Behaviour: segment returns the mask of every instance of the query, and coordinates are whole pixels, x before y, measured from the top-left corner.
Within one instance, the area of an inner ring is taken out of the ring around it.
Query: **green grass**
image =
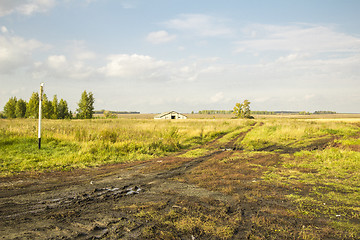
[[[0,175],[4,176],[26,171],[39,171],[66,170],[112,163],[144,160],[167,155],[187,149],[191,150],[177,157],[183,161],[207,155],[211,150],[200,145],[217,139],[219,146],[234,140],[239,135],[246,132],[245,137],[234,144],[244,151],[224,151],[203,162],[183,176],[176,179],[233,196],[245,203],[257,203],[272,198],[279,201],[290,201],[294,207],[285,209],[275,208],[269,205],[251,218],[254,234],[259,232],[259,239],[276,236],[282,239],[290,232],[299,239],[319,239],[331,236],[336,239],[360,239],[360,134],[359,121],[333,120],[268,119],[254,120],[216,119],[191,119],[180,121],[155,121],[151,119],[45,120],[43,124],[43,144],[41,150],[37,149],[37,120],[0,120]],[[191,209],[189,201],[179,201],[175,203],[182,208],[168,209],[151,205],[143,208],[137,208],[136,217],[155,222],[163,228],[147,229],[143,235],[151,237],[166,233],[168,238],[175,237],[172,232],[185,233],[200,231],[205,236],[224,239],[230,238],[241,221],[241,213],[237,212],[230,216],[221,212],[228,207],[212,208],[210,213],[204,208]],[[302,229],[292,229],[292,225],[287,223],[285,218],[304,223]],[[175,167],[174,162],[168,163]]]
[[[300,239],[320,239],[332,236],[337,239],[360,239],[360,159],[359,144],[360,130],[359,125],[345,121],[312,121],[277,119],[268,119],[260,121],[264,124],[258,124],[248,133],[242,141],[237,143],[244,151],[224,154],[223,158],[212,158],[201,164],[179,180],[195,184],[202,187],[238,197],[246,202],[257,202],[269,198],[273,198],[280,203],[286,199],[292,202],[294,207],[280,213],[284,217],[307,223],[302,229],[296,229],[275,217],[280,210],[269,206],[259,212],[259,216],[254,216],[252,221],[256,229],[263,233],[267,231],[269,235],[259,235],[259,239],[266,238],[281,239],[290,231]],[[228,134],[223,137],[230,141],[245,128]],[[252,183],[245,190],[242,183],[247,181]],[[280,197],[278,192],[272,193],[278,189],[284,189]]]
[[[204,200],[207,206],[203,206],[203,204],[195,203],[189,197],[183,197],[182,200],[178,199],[170,209],[167,206],[166,202],[149,203],[145,205],[135,205],[127,207],[115,208],[114,211],[119,211],[130,210],[134,212],[134,216],[147,222],[151,223],[151,225],[143,229],[141,237],[147,239],[179,239],[179,235],[184,236],[200,236],[205,239],[211,239],[215,237],[217,239],[229,239],[234,234],[234,230],[240,222],[241,218],[241,213],[229,216],[226,212],[229,207],[228,205],[220,202],[216,204],[213,202]]]
[[[359,131],[359,127],[350,123],[343,122],[323,121],[313,121],[278,119],[268,119],[263,121],[263,125],[256,128],[246,135],[246,137],[239,144],[243,146],[247,150],[261,150],[269,147],[276,146],[283,149],[288,148],[303,148],[323,139],[330,137],[350,137],[356,135]]]
[[[110,119],[82,120],[43,120],[42,135],[42,149],[38,150],[37,137],[37,119],[19,119],[7,120],[1,119],[0,124],[0,175],[7,175],[27,171],[68,170],[75,168],[98,166],[105,164],[144,160],[166,155],[200,145],[246,125],[246,121],[232,120],[211,120],[207,119],[199,120],[173,121],[157,121],[150,119]]]
[[[196,148],[198,149],[194,149],[186,152],[186,153],[179,155],[179,157],[190,158],[195,158],[203,156],[209,153],[209,150],[204,148]]]
[[[267,172],[265,179],[270,183],[285,187],[295,189],[294,193],[288,195],[288,198],[297,206],[297,210],[293,213],[300,218],[307,218],[305,217],[326,219],[327,223],[330,227],[335,227],[336,238],[360,238],[360,209],[359,205],[360,201],[360,152],[351,151],[333,147],[324,150],[308,151],[301,151],[291,156],[283,156],[283,162],[282,167],[274,168]]]

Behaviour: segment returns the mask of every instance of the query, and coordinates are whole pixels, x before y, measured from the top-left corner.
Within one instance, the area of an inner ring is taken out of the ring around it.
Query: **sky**
[[[0,0],[0,111],[12,96],[28,101],[32,93],[38,90],[41,82],[45,82],[44,91],[51,101],[54,95],[67,101],[72,111],[75,111],[83,91],[92,92],[95,98],[95,110],[138,111],[142,113],[156,113],[174,110],[185,113],[202,110],[231,110],[237,103],[249,99],[251,110],[286,111],[310,111],[324,110],[345,113],[360,113],[360,0],[228,0],[224,1],[206,0],[7,0]]]

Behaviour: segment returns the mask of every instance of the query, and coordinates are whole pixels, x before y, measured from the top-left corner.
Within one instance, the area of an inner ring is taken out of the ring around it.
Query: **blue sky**
[[[252,110],[294,110],[303,111],[330,110],[340,112],[360,112],[360,1],[354,0],[306,0],[302,1],[282,0],[237,1],[135,0],[0,0],[0,109],[13,96],[28,100],[33,91],[38,91],[40,82],[45,82],[45,92],[51,99],[55,93],[60,98],[67,100],[72,110],[76,109],[81,93],[85,90],[93,92],[96,100],[94,108],[123,111],[139,111],[145,113],[154,113],[172,110],[187,112],[209,109],[232,109],[235,103],[248,99]]]

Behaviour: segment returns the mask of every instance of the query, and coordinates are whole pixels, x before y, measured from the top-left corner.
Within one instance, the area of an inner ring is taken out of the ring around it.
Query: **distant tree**
[[[37,118],[39,117],[39,101],[40,101],[38,92],[33,92],[30,98],[28,103],[22,99],[17,100],[16,97],[11,97],[4,107],[4,111],[1,115],[0,118]],[[47,98],[46,94],[43,94],[42,99],[42,117],[50,119],[59,119],[72,118],[72,113],[69,109],[66,101],[62,99],[58,101],[57,95],[54,95],[52,102]],[[90,94],[86,94],[86,103],[87,115],[88,118],[92,116],[94,109],[93,105],[94,101],[93,93],[88,93]]]
[[[88,97],[87,93],[88,92],[84,91],[81,96],[81,98],[78,104],[77,114],[77,118],[84,119],[86,118],[87,107]]]
[[[69,111],[67,102],[65,100],[61,99],[59,102],[58,107],[58,113],[57,117],[60,119],[64,119],[71,118],[71,113]]]
[[[27,104],[26,110],[26,114],[25,116],[29,118],[38,118],[39,108],[39,94],[37,92],[33,92],[32,96],[30,98],[28,103]]]
[[[248,100],[244,100],[244,102],[242,103],[236,103],[236,104],[233,110],[234,113],[236,118],[254,118],[249,114],[251,114],[250,107],[250,102]]]
[[[236,103],[236,104],[233,110],[234,113],[236,118],[242,118],[243,116],[243,107],[242,103]]]
[[[43,94],[42,103],[42,114],[43,118],[49,119],[52,118],[54,112],[52,102],[48,100],[47,96],[45,95],[47,94]]]
[[[244,118],[251,118],[250,112],[251,114],[250,107],[250,102],[248,100],[244,100],[243,105]]]
[[[269,111],[251,111],[251,114],[258,114],[261,115],[259,114],[264,115],[275,115],[275,112]]]
[[[230,110],[201,110],[197,112],[199,113],[197,114],[231,114],[234,112]]]
[[[19,118],[24,118],[26,114],[26,109],[27,103],[23,99],[19,99],[16,104],[15,113],[16,117]]]
[[[58,110],[59,105],[57,97],[57,95],[54,95],[52,103],[53,113],[51,117],[53,119],[58,119],[58,118],[59,108]]]
[[[106,109],[103,113],[106,119],[107,118],[116,118],[116,115],[111,111],[107,111]]]
[[[17,101],[16,97],[11,97],[7,103],[5,104],[4,109],[4,113],[7,118],[16,118],[16,107]]]
[[[315,111],[314,114],[336,114],[336,112],[334,111]]]
[[[93,117],[94,111],[94,104],[95,100],[92,92],[90,92],[88,93],[88,97],[87,110],[88,108],[87,114],[87,118],[90,119]]]
[[[81,98],[78,104],[77,114],[77,118],[86,119],[90,119],[93,117],[94,111],[94,104],[95,100],[93,95],[92,92],[86,93],[88,92],[84,91],[81,96]]]

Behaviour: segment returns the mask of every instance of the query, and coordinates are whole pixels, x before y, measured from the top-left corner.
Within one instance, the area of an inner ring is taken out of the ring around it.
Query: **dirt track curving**
[[[0,236],[4,239],[138,239],[151,238],[174,239],[219,239],[228,236],[233,239],[250,239],[253,234],[267,237],[266,233],[252,225],[256,216],[259,220],[267,212],[262,209],[277,209],[278,216],[273,216],[274,221],[283,221],[297,228],[302,228],[304,221],[293,219],[281,219],[281,212],[293,206],[282,197],[288,190],[275,186],[261,185],[261,172],[256,172],[245,167],[239,170],[243,177],[236,185],[235,194],[226,194],[211,187],[202,187],[197,184],[192,183],[192,172],[202,164],[231,157],[235,152],[240,152],[234,147],[234,142],[244,137],[246,133],[242,133],[230,142],[221,145],[216,141],[209,143],[206,147],[211,150],[207,155],[192,159],[179,156],[170,156],[139,163],[119,164],[84,170],[75,170],[71,172],[60,172],[25,174],[1,179],[0,188]],[[179,225],[180,221],[169,217],[168,221],[178,221],[176,227],[169,224],[162,223],[163,218],[156,218],[161,215],[170,216],[173,212],[189,220],[197,214],[200,219],[206,218],[221,225],[226,229],[227,221],[232,221],[233,228],[230,235],[199,229],[195,227],[190,229]],[[276,165],[279,161],[279,157],[275,154],[269,157],[252,158],[247,160],[262,165]],[[259,195],[268,197],[255,199],[254,192],[255,187]],[[289,238],[295,237],[288,234]],[[187,213],[188,218],[184,217]]]

